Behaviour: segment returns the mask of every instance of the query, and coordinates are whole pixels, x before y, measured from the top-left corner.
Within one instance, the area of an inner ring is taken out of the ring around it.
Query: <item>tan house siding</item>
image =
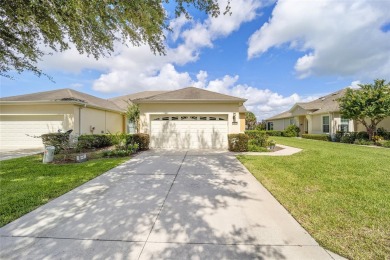
[[[63,120],[62,126],[64,131],[74,128],[74,120],[73,105],[54,105],[32,104],[34,105],[29,104],[15,105],[1,104],[0,109],[0,114],[3,116],[7,116],[7,118],[13,118],[13,120],[21,119],[19,120],[28,120],[28,117],[23,116],[35,116],[33,120],[38,120],[40,115],[42,117],[51,115],[56,116],[62,116]]]
[[[81,107],[81,120],[79,120],[78,113],[78,107],[75,111],[75,114],[77,114],[76,121],[76,132],[78,133],[79,126],[79,122],[81,122],[81,134],[95,134],[116,133],[122,131],[122,114],[107,111],[90,108]]]
[[[240,132],[244,132],[246,130],[245,127],[246,122],[245,119],[245,113],[241,113],[239,114],[240,118]]]
[[[140,119],[140,131],[143,133],[149,133],[150,129],[150,116],[152,115],[167,114],[165,115],[184,114],[193,114],[216,115],[228,115],[228,133],[239,133],[241,128],[240,129],[239,108],[239,104],[231,103],[164,103],[140,103],[140,110],[141,114]],[[237,124],[233,124],[233,116],[235,113]]]
[[[285,129],[284,126],[285,126],[284,119],[277,119],[279,120],[275,120],[271,121],[273,122],[273,130],[279,131],[283,131]]]
[[[306,115],[307,113],[307,111],[299,106],[296,107],[296,108],[291,111],[291,112],[293,116]]]
[[[378,124],[377,128],[382,127],[388,131],[390,131],[390,117],[388,117],[386,118]],[[357,130],[355,130],[359,132],[362,131],[367,131],[364,125],[363,125],[359,123],[357,123]]]
[[[285,130],[292,122],[293,124],[297,121],[293,118],[283,118],[285,119],[280,119],[268,120],[265,122],[273,122],[273,130],[277,131],[281,131]]]
[[[81,114],[81,134],[91,134],[91,126],[95,127],[94,134],[98,134],[110,132],[114,133],[122,131],[122,114],[87,107],[70,104],[69,105],[65,104],[58,105],[54,104],[22,104],[14,105],[2,104],[0,107],[0,113],[2,117],[12,118],[14,120],[28,120],[29,116],[35,120],[44,119],[51,115],[58,117],[60,116],[63,120],[62,126],[61,130],[66,131],[72,129],[74,134],[80,134],[79,121],[80,123],[79,116]],[[54,132],[59,129],[51,130],[49,132]],[[79,112],[80,108],[81,112]]]
[[[323,133],[322,128],[322,115],[312,115],[311,118],[312,125],[311,134],[321,134]]]

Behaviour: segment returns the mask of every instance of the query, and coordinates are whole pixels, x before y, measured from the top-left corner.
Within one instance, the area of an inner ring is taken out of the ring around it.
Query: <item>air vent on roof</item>
[[[83,100],[75,98],[69,97],[71,98],[63,98],[58,100],[65,101],[75,101],[79,102],[86,103],[85,100]]]

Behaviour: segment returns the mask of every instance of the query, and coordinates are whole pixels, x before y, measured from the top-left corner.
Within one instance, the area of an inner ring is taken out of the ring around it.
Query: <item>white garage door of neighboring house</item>
[[[227,116],[225,115],[220,116],[198,115],[187,115],[167,116],[155,116],[151,118],[151,148],[161,148],[184,149],[227,149],[227,137],[228,131]]]
[[[43,147],[41,138],[34,138],[29,136],[39,136],[46,133],[53,132],[57,132],[58,130],[63,128],[63,115],[31,115],[27,116],[11,115],[0,115],[0,144],[2,148],[32,148]]]

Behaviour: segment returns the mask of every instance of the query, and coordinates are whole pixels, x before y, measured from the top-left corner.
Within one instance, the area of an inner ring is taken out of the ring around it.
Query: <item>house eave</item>
[[[138,104],[157,103],[234,103],[243,104],[246,100],[247,99],[237,100],[214,100],[210,99],[206,100],[194,99],[174,99],[170,100],[132,100],[132,102]]]
[[[84,102],[76,101],[60,100],[56,101],[48,100],[44,100],[40,101],[0,101],[0,105],[76,105],[82,107],[87,107],[101,110],[123,114],[125,112],[123,111],[110,109],[99,106],[92,105]]]

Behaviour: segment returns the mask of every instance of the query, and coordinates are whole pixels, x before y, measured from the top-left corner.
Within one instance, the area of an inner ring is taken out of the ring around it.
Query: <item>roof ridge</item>
[[[143,98],[133,99],[136,100],[143,99],[143,100],[155,97],[161,95],[173,92],[180,90],[186,89],[191,87],[184,87],[186,88],[171,90],[169,90],[163,93],[160,93],[155,95],[149,96],[145,98]]]

